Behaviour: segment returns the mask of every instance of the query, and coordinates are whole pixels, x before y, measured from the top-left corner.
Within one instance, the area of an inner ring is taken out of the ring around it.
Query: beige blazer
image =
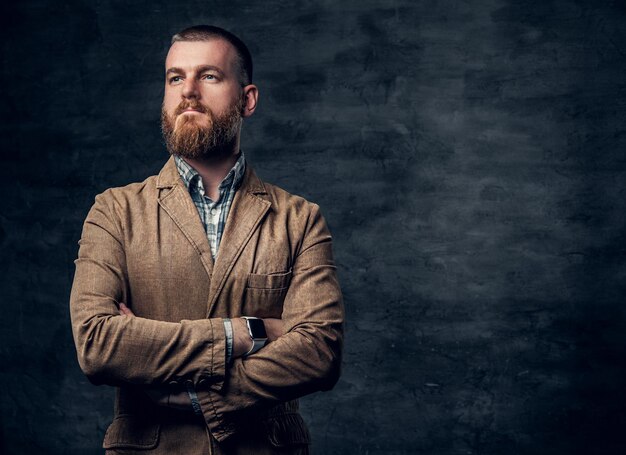
[[[70,300],[72,327],[80,367],[93,383],[117,386],[115,417],[106,434],[103,446],[110,453],[204,453],[303,453],[310,436],[297,410],[297,398],[316,391],[331,389],[339,378],[341,359],[344,311],[332,253],[330,233],[317,205],[260,180],[249,165],[231,208],[216,260],[212,260],[209,244],[197,211],[171,157],[157,176],[120,188],[112,188],[97,196],[84,224]],[[225,336],[222,318],[244,315],[283,318],[285,334],[250,357],[225,365]],[[168,385],[174,391],[181,390],[189,383],[196,389],[204,417],[155,405],[144,392],[147,385]],[[127,303],[137,317],[118,316],[118,302]]]

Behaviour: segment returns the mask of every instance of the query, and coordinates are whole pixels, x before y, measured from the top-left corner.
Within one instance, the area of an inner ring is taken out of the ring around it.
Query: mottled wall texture
[[[2,11],[0,268],[1,285],[0,350],[0,453],[96,454],[111,418],[113,390],[89,384],[77,365],[67,305],[82,222],[97,192],[156,174],[167,158],[158,127],[163,87],[163,63],[170,35],[193,23],[211,23],[231,29],[248,42],[255,59],[261,107],[244,125],[243,149],[261,177],[320,204],[331,228],[348,317],[343,375],[335,390],[305,398],[301,407],[314,437],[313,454],[626,454],[626,230],[626,8],[621,1],[558,0],[376,1],[161,1],[34,0],[3,2]]]

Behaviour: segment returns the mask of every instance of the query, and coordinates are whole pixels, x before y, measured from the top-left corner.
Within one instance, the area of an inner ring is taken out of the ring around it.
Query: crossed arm
[[[270,327],[272,342],[255,354],[243,359],[238,356],[249,348],[250,340],[245,329],[235,326],[234,361],[227,367],[225,363],[225,337],[222,319],[184,320],[179,323],[150,320],[126,313],[117,302],[128,302],[123,230],[106,197],[100,194],[85,221],[70,302],[72,325],[80,366],[93,382],[114,385],[134,384],[151,387],[166,385],[173,380],[184,380],[195,387],[207,426],[218,440],[224,439],[235,431],[229,417],[252,408],[269,406],[317,391],[330,389],[338,380],[343,336],[343,305],[335,273],[330,234],[317,206],[311,205],[302,242],[293,264],[293,276],[285,298],[280,330]],[[238,317],[234,324],[242,324]]]
[[[144,390],[146,393],[155,404],[185,411],[193,411],[190,397],[188,391],[182,391],[172,392],[168,387],[158,386],[153,387],[146,387]],[[241,357],[252,348],[253,342],[247,333],[247,329],[244,321],[240,318],[236,318],[232,320],[233,335],[232,333],[232,358],[235,359]],[[268,337],[268,343],[276,340],[283,332],[283,324],[280,319],[270,318],[264,318],[265,329]],[[118,309],[121,316],[135,317],[131,309],[121,301]]]

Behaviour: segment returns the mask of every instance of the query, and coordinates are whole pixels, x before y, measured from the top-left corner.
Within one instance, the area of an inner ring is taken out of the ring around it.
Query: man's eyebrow
[[[196,67],[196,71],[200,73],[201,72],[210,71],[214,71],[222,75],[224,74],[222,70],[218,67],[211,65],[203,65]]]
[[[218,73],[222,76],[224,75],[223,71],[219,68],[215,66],[211,65],[201,65],[193,69],[199,73],[206,71],[214,71]],[[182,69],[177,67],[172,67],[166,70],[166,75],[171,74],[183,74],[186,72]]]
[[[168,69],[167,68],[166,74],[182,74],[185,72],[181,69],[176,67],[172,67]]]

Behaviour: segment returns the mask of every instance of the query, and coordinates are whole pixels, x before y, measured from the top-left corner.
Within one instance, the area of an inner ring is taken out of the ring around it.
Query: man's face
[[[232,148],[236,145],[244,106],[244,93],[240,81],[237,54],[232,44],[220,39],[207,41],[191,42],[176,42],[171,46],[166,61],[166,72],[165,91],[162,109],[162,127],[164,136],[169,152],[190,158],[219,158],[226,154],[232,153]]]

